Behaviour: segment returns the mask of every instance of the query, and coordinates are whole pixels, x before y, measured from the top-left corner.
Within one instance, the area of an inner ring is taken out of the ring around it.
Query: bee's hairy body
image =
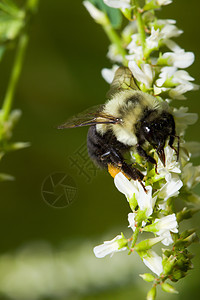
[[[156,163],[154,159],[143,150],[142,145],[146,143],[146,139],[141,135],[141,127],[147,118],[157,119],[160,120],[164,114],[166,119],[173,121],[168,112],[167,104],[164,102],[159,102],[155,97],[146,94],[140,91],[128,90],[119,93],[109,100],[108,100],[103,109],[103,113],[110,115],[111,114],[115,117],[122,120],[122,123],[116,124],[98,124],[91,126],[88,132],[87,144],[88,146],[88,153],[92,160],[100,167],[105,167],[109,164],[120,167],[130,178],[142,180],[144,176],[136,169],[131,167],[124,161],[123,156],[125,152],[135,146],[139,154],[152,163]]]
[[[122,124],[96,124],[97,131],[102,135],[108,130],[112,130],[118,141],[119,141],[126,145],[133,146],[137,144],[136,130],[135,126],[144,115],[144,113],[151,110],[155,110],[159,113],[162,109],[161,103],[160,106],[158,102],[153,96],[145,94],[140,91],[126,90],[128,91],[123,91],[116,95],[110,100],[106,103],[103,112],[107,114],[111,114],[117,118],[123,120]]]
[[[139,90],[131,71],[126,67],[119,67],[115,74],[109,93],[109,100],[102,106],[92,108],[74,117],[58,128],[71,128],[85,126],[90,126],[87,139],[88,153],[92,160],[100,167],[107,167],[110,165],[118,168],[126,174],[130,178],[140,181],[143,186],[142,180],[144,176],[138,169],[127,163],[124,158],[124,153],[134,147],[138,154],[149,162],[156,165],[156,160],[146,152],[146,144],[149,144],[157,153],[164,166],[165,164],[165,157],[164,148],[167,141],[170,147],[176,151],[178,160],[179,146],[179,138],[178,141],[178,150],[173,147],[174,140],[176,136],[174,119],[170,111],[167,103]]]

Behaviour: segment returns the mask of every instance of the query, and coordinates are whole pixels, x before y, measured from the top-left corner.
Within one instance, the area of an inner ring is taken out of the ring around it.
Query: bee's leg
[[[169,145],[175,152],[177,156],[177,162],[179,159],[179,155],[180,141],[180,137],[179,136],[171,135],[169,141]],[[177,149],[173,146],[174,140],[176,136],[178,140],[178,145]]]
[[[136,149],[139,155],[144,158],[149,162],[155,165],[155,170],[157,174],[157,163],[155,159],[146,153],[146,152],[139,143],[138,145],[137,143],[136,148]]]
[[[111,165],[113,165],[117,167],[127,175],[130,179],[137,180],[140,182],[144,189],[146,191],[145,187],[142,182],[144,175],[136,168],[131,165],[127,164],[124,160],[123,156],[116,150],[113,148],[111,148],[110,151],[107,152],[101,156],[102,161],[103,160],[107,158],[105,157],[109,157],[109,158]]]

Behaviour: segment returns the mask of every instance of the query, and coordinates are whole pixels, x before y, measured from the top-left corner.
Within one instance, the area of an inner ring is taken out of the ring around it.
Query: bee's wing
[[[139,90],[132,73],[128,67],[119,67],[115,73],[115,75],[110,87],[110,89],[107,94],[108,99],[109,98],[115,94],[123,90]]]
[[[98,106],[92,107],[73,117],[68,120],[63,124],[59,126],[58,125],[58,129],[71,128],[73,128],[85,126],[89,126],[97,124],[118,124],[122,122],[122,120],[113,116],[103,113],[103,111],[104,105],[102,105]]]

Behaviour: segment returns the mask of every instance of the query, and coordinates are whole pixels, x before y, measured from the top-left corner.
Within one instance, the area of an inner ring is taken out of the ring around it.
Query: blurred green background
[[[42,0],[38,12],[31,27],[30,40],[22,72],[16,93],[14,107],[22,110],[23,114],[14,132],[13,141],[30,141],[31,147],[8,154],[1,162],[1,172],[15,175],[15,181],[0,183],[1,199],[0,206],[0,281],[0,291],[4,300],[8,296],[13,299],[23,299],[22,294],[9,294],[15,284],[4,272],[8,272],[7,261],[10,272],[21,261],[24,265],[28,264],[24,248],[35,258],[35,267],[41,265],[44,257],[54,260],[57,253],[69,253],[70,266],[74,279],[73,288],[60,294],[54,291],[50,292],[48,284],[43,286],[43,293],[31,294],[31,287],[24,299],[62,299],[131,299],[144,298],[150,285],[146,284],[138,277],[138,273],[147,272],[146,268],[141,264],[135,267],[138,262],[130,257],[125,258],[126,266],[124,272],[118,271],[118,279],[112,280],[111,273],[107,284],[101,284],[113,262],[109,259],[96,261],[92,251],[92,247],[106,239],[110,239],[127,227],[127,215],[130,210],[124,197],[115,188],[111,177],[105,171],[89,172],[91,177],[88,183],[86,176],[79,174],[78,169],[70,164],[70,157],[74,157],[78,148],[86,143],[87,128],[60,131],[55,128],[69,117],[91,106],[103,103],[108,86],[101,76],[101,69],[112,65],[106,57],[109,42],[102,29],[91,18],[80,0],[68,1]],[[184,30],[184,34],[177,39],[178,44],[187,51],[194,51],[197,60],[188,70],[191,75],[196,78],[196,84],[200,83],[199,69],[200,61],[199,49],[200,45],[198,20],[200,16],[200,5],[195,1],[182,0],[165,7],[159,14],[160,18],[176,19],[178,27]],[[41,195],[41,187],[45,179],[50,173],[63,172],[71,175],[77,186],[77,195],[75,201],[68,207],[61,209],[55,209],[46,204]],[[190,249],[196,255],[193,261],[195,268],[177,287],[180,291],[179,295],[171,296],[160,293],[158,299],[199,299],[200,288],[199,283],[200,249],[196,244]],[[3,99],[11,69],[14,53],[8,52],[0,66],[0,97]],[[189,106],[190,112],[200,112],[199,91],[188,93],[188,100],[184,102],[177,101],[177,105]],[[199,141],[199,122],[189,128],[186,136],[188,141]],[[97,282],[92,284],[91,280],[80,288],[82,272],[98,278]],[[29,273],[23,277],[21,273],[17,276],[20,286],[25,288]],[[127,256],[124,252],[122,256],[114,258],[117,264]],[[195,215],[192,226],[198,226],[198,216]],[[200,160],[194,159],[194,164],[199,164]],[[32,290],[40,289],[35,285]],[[91,272],[92,264],[96,266]],[[80,252],[83,257],[80,262]],[[42,249],[43,256],[38,249]],[[101,277],[96,276],[101,272]],[[47,276],[48,271],[43,275]]]

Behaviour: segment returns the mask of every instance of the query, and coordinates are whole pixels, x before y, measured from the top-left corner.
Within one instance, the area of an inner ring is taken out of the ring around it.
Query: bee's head
[[[162,112],[159,115],[157,111],[152,111],[150,114],[143,119],[141,126],[142,133],[144,138],[149,142],[156,151],[163,165],[165,165],[165,156],[164,149],[166,141],[169,137],[175,134],[175,126],[173,117],[170,113],[166,112]]]

